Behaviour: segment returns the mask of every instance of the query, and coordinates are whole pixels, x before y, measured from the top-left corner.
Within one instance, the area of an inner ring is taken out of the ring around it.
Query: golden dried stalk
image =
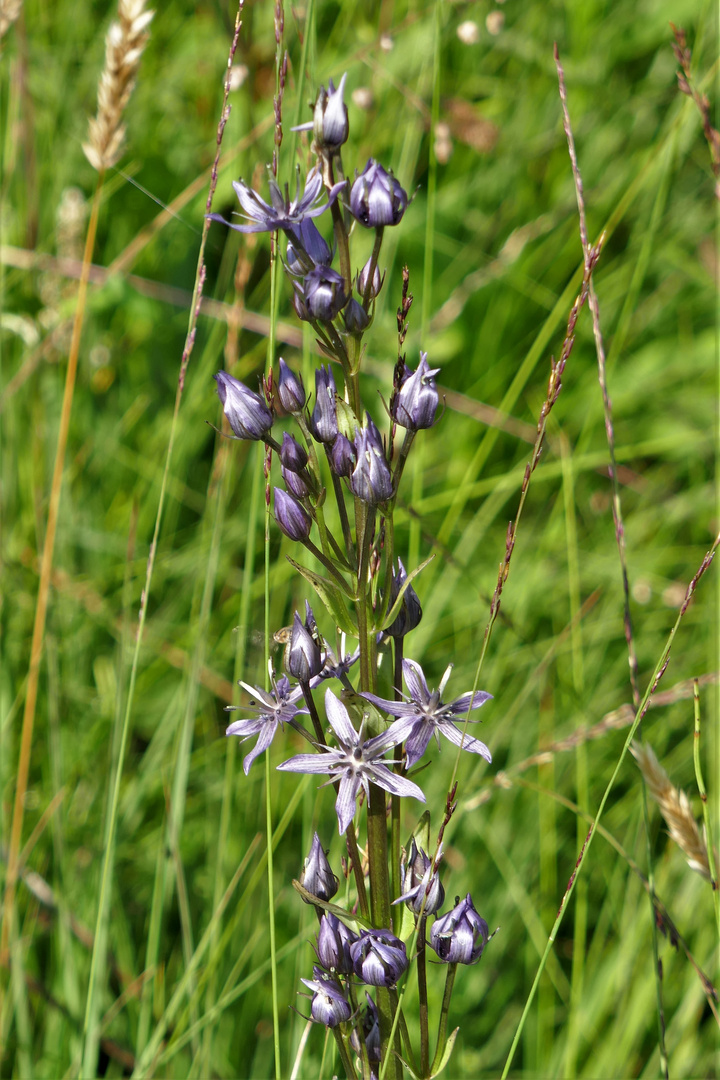
[[[649,744],[633,742],[630,748],[644,777],[649,794],[658,805],[668,827],[670,836],[682,851],[690,867],[709,880],[711,876],[709,868],[707,846],[700,833],[689,803],[687,796],[673,785]]]
[[[4,36],[10,27],[18,19],[22,5],[22,0],[0,0],[0,39]]]
[[[133,89],[142,54],[149,36],[146,30],[155,12],[145,10],[145,0],[118,0],[118,22],[111,25],[106,38],[106,50],[105,65],[98,87],[98,108],[96,117],[89,121],[89,140],[83,146],[84,153],[92,166],[99,171],[103,171],[116,163],[122,153],[125,133],[122,117]]]

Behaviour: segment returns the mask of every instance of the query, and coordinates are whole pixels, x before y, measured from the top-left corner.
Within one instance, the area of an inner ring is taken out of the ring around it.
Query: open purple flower
[[[249,754],[243,759],[243,770],[247,776],[254,759],[269,747],[279,726],[283,728],[286,722],[298,730],[305,730],[295,720],[296,714],[309,713],[307,709],[296,704],[303,693],[298,686],[291,690],[289,680],[283,675],[274,685],[273,692],[269,693],[259,688],[240,681],[239,685],[249,694],[258,701],[260,705],[242,707],[228,706],[226,711],[234,711],[239,708],[256,711],[258,715],[254,718],[238,720],[230,724],[226,731],[226,735],[238,735],[243,742],[254,735],[258,736],[257,742]]]
[[[434,734],[439,746],[439,734],[443,735],[456,746],[484,757],[489,763],[492,759],[490,751],[484,743],[466,734],[453,722],[453,718],[465,716],[469,710],[477,709],[493,696],[482,691],[473,694],[467,693],[448,703],[443,703],[441,696],[449,679],[453,664],[449,665],[444,674],[438,689],[430,693],[422,668],[415,661],[405,659],[403,663],[403,673],[406,685],[411,694],[402,702],[387,700],[367,692],[361,695],[383,710],[399,718],[390,730],[402,731],[401,739],[406,741],[407,766],[411,767],[421,758]]]
[[[353,819],[357,797],[362,789],[369,798],[369,784],[373,783],[391,793],[400,796],[411,796],[425,803],[425,797],[421,789],[411,781],[394,773],[379,759],[404,736],[397,731],[398,725],[394,724],[379,735],[364,741],[362,727],[359,733],[355,731],[345,707],[328,688],[325,697],[326,714],[340,748],[319,745],[317,754],[300,754],[277,766],[278,770],[330,775],[331,780],[339,779],[339,788],[335,806],[339,824],[339,832],[343,834]]]
[[[298,173],[295,198],[290,200],[287,186],[284,194],[273,177],[269,178],[271,205],[264,201],[261,196],[241,180],[232,183],[247,223],[237,224],[226,221],[219,213],[208,214],[210,220],[219,221],[233,229],[242,233],[282,230],[302,246],[302,241],[297,227],[307,218],[315,218],[322,214],[344,186],[345,181],[335,185],[330,191],[327,204],[317,205],[324,190],[321,172],[313,168],[307,175],[303,194],[300,198],[300,181]]]

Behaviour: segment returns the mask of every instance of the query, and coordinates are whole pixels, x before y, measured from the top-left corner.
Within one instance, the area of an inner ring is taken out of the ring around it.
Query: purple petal
[[[372,693],[364,692],[358,695],[368,700],[377,707],[390,714],[399,717],[417,717],[417,706],[413,703],[398,702],[380,698]]]
[[[266,717],[259,717],[252,719],[237,720],[230,724],[226,730],[226,736],[239,736],[242,738],[247,738],[259,733],[268,721]]]
[[[433,724],[429,722],[418,721],[414,728],[413,732],[408,739],[406,745],[407,766],[410,767],[422,758],[432,737],[433,729]]]
[[[355,747],[358,743],[358,735],[351,722],[347,710],[340,700],[328,689],[325,696],[325,705],[327,718],[340,743],[346,747]]]
[[[250,752],[243,760],[243,770],[246,776],[247,776],[254,760],[269,747],[272,742],[276,729],[276,725],[268,723],[260,733],[257,742]]]
[[[218,213],[207,214],[208,219],[222,223],[234,230],[245,234],[269,231],[269,227],[264,224],[244,225],[240,225],[229,222]]]
[[[430,694],[422,668],[414,660],[403,660],[403,673],[410,696],[414,701],[426,704],[430,699]]]
[[[360,781],[357,776],[343,776],[340,782],[335,807],[339,825],[339,833],[343,834],[353,819],[356,807],[356,802]]]
[[[454,724],[448,721],[444,721],[437,725],[438,730],[451,742],[464,750],[481,755],[491,764],[492,758],[489,748],[482,742],[466,734],[464,736],[461,730]]]
[[[392,794],[400,796],[411,796],[422,802],[426,801],[424,794],[417,784],[392,772],[389,768],[379,763],[375,763],[371,766],[367,766],[364,771],[374,783]]]
[[[259,211],[262,215],[268,214],[273,215],[272,207],[267,204],[260,196],[241,181],[234,181],[232,185],[240,203],[247,216],[257,220]]]
[[[380,755],[390,748],[399,745],[410,733],[417,722],[417,714],[395,721],[387,730],[365,742],[364,747],[364,755],[368,758],[373,758]]]
[[[456,715],[466,714],[469,709],[476,709],[480,707],[487,701],[492,699],[492,695],[486,692],[482,691],[475,693],[474,697],[469,693],[464,694],[448,705],[448,708],[451,714]]]
[[[297,755],[277,766],[277,770],[319,774],[327,774],[337,767],[337,763],[332,753],[323,752],[315,754],[303,754]]]

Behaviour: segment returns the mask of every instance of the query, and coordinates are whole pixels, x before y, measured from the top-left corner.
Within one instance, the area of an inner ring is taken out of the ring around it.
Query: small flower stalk
[[[225,370],[216,374],[217,392],[233,439],[263,443],[270,534],[304,547],[302,563],[290,560],[318,595],[275,639],[284,644],[283,673],[277,680],[271,664],[268,690],[241,682],[251,702],[227,728],[227,735],[251,742],[242,767],[246,775],[261,754],[280,772],[317,776],[319,808],[335,821],[347,879],[341,888],[339,854],[333,864],[316,831],[296,885],[319,919],[311,977],[304,979],[312,1021],[331,1030],[347,1077],[400,1079],[411,1021],[419,1025],[419,1075],[430,1080],[427,977],[438,967],[426,966],[426,945],[454,976],[456,965],[477,963],[489,940],[488,927],[468,896],[443,916],[443,837],[458,803],[451,793],[435,844],[428,829],[415,832],[400,862],[400,823],[418,818],[426,806],[424,767],[445,768],[448,779],[462,751],[491,763],[490,749],[471,732],[477,710],[492,699],[483,689],[446,697],[452,663],[433,690],[419,662],[405,657],[405,640],[423,619],[416,568],[405,566],[395,538],[395,513],[407,460],[417,439],[435,437],[431,429],[441,422],[439,370],[422,350],[416,368],[409,367],[403,350],[412,301],[405,268],[396,342],[388,346],[372,338],[372,354],[390,356],[385,396],[363,401],[362,368],[379,296],[387,286],[380,261],[385,230],[400,224],[412,201],[389,165],[372,159],[348,182],[342,158],[350,144],[349,75],[342,74],[318,89],[307,124],[315,161],[305,177],[298,171],[292,195],[270,172],[267,195],[254,190],[241,178],[233,184],[240,208],[229,222],[214,214],[210,218],[244,234],[283,232],[287,244],[278,250],[287,279],[286,300],[301,321],[309,323],[322,358],[307,389],[292,359],[280,357],[257,393]],[[415,971],[421,1005],[418,1019],[399,1013],[400,989]],[[453,981],[448,977],[438,1031],[445,1031]],[[358,239],[373,248],[354,263],[352,246]],[[390,649],[393,662],[379,664]]]

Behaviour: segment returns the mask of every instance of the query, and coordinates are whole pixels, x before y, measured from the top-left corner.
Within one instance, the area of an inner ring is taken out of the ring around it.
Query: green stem
[[[335,1037],[336,1043],[348,1080],[357,1080],[357,1074],[344,1037],[336,1027],[333,1031]]]
[[[329,446],[325,443],[325,449],[330,469],[335,496],[346,548],[347,559],[352,567],[357,569],[357,563],[355,551],[342,485],[339,477],[334,473],[330,464],[330,451]]]
[[[329,557],[319,550],[315,544],[309,539],[306,539],[301,542],[322,564],[329,572],[345,595],[350,595],[348,584],[337,569]]]
[[[374,244],[371,256],[371,261],[362,304],[364,310],[367,314],[371,301],[370,292],[372,288],[374,273],[377,266],[383,237],[384,227],[380,226],[375,229],[375,237]]]
[[[391,799],[391,864],[392,886],[392,901],[396,900],[401,895],[400,864],[400,797],[393,795]],[[402,663],[404,638],[394,638],[394,660],[393,693],[394,700],[401,701],[401,694],[399,688],[402,684]],[[402,906],[396,906],[395,933],[399,932],[402,922]],[[398,760],[395,766],[395,772],[400,774],[404,772],[402,761]],[[397,759],[403,759],[403,748],[401,744],[396,750]]]
[[[398,460],[396,464],[393,476],[393,488],[394,492],[393,499],[393,505],[397,497],[399,486],[411,447],[416,433],[413,430],[407,429],[405,435],[399,454]]]
[[[346,832],[346,842],[355,878],[361,912],[364,918],[370,918],[370,912],[360,854],[353,822],[351,822]],[[324,733],[317,709],[308,683],[300,682],[302,693],[310,714],[317,741],[321,745],[325,746],[326,742]],[[339,781],[332,784],[337,794],[339,786]]]
[[[352,976],[349,976],[346,981],[349,1000],[352,1008],[353,1014],[357,1016],[355,1028],[357,1033],[360,1050],[360,1054],[362,1073],[362,1080],[371,1080],[372,1076],[372,1072],[368,1056],[367,1046],[363,1029],[362,1020],[359,1014],[359,1009]]]
[[[449,1010],[457,967],[456,963],[448,965],[448,969],[441,1010],[438,1032],[438,1038],[435,1056],[430,1071],[430,1075],[434,1075],[440,1064],[444,1051],[447,1038],[447,1027]]]
[[[420,1052],[420,1077],[425,1078],[429,1077],[429,1028],[426,963],[426,916],[422,915],[419,920],[418,928],[416,965],[417,971],[419,1006],[419,1016],[421,1045]]]
[[[345,291],[349,296],[351,289],[351,275],[348,237],[339,200],[336,198],[332,204],[331,209],[334,231],[340,262],[340,270],[344,281]],[[329,176],[332,184],[333,171],[331,163],[328,168]]]
[[[699,687],[698,679],[694,679],[694,746],[693,751],[696,780],[701,800],[711,882],[718,932],[720,937],[720,892],[718,888],[717,868],[715,863],[714,844],[714,839],[711,827],[707,794],[704,782],[700,757],[700,727],[701,721]]]

